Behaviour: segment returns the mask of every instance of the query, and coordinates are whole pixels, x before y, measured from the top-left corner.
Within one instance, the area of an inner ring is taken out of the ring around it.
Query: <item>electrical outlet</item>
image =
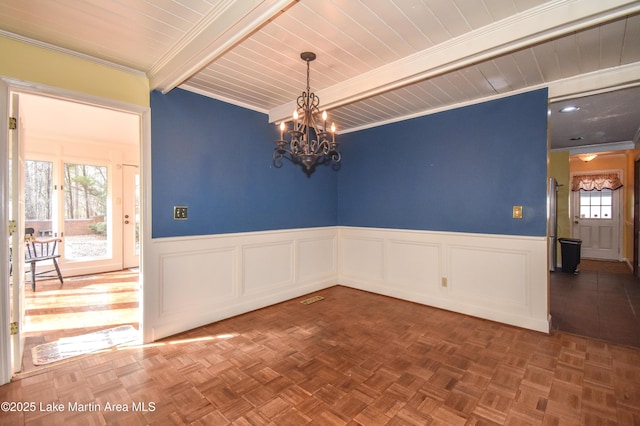
[[[441,283],[442,287],[447,287],[447,279],[446,277],[442,277],[441,279]]]
[[[174,206],[174,217],[173,215],[174,220],[187,220],[188,216],[188,210],[187,206]]]

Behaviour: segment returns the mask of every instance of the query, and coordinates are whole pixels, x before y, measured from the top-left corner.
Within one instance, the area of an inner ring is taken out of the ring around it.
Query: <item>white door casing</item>
[[[11,237],[12,255],[11,298],[11,322],[17,325],[14,329],[11,340],[12,352],[12,368],[13,374],[22,370],[22,357],[24,349],[25,337],[23,332],[24,314],[25,265],[24,260],[25,255],[24,238],[25,238],[24,225],[24,158],[23,145],[20,138],[23,133],[19,105],[19,95],[11,92],[10,116],[15,119],[15,129],[10,131],[10,150],[11,172],[10,180],[11,218],[15,224],[15,231]]]
[[[0,244],[0,285],[0,321],[0,385],[8,383],[12,376],[12,358],[10,330],[10,324],[11,320],[10,313],[9,268],[9,244]],[[0,164],[8,164],[9,158],[9,95],[8,86],[2,78],[0,78]],[[9,193],[8,189],[9,179],[9,169],[3,166],[0,170],[0,241],[9,241]]]

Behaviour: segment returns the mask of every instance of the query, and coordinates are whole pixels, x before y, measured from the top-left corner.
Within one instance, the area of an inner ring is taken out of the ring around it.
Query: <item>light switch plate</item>
[[[187,220],[188,218],[188,210],[187,206],[174,206],[174,217],[173,215],[174,220]]]
[[[516,219],[522,219],[523,215],[523,207],[521,206],[513,206],[513,218]]]

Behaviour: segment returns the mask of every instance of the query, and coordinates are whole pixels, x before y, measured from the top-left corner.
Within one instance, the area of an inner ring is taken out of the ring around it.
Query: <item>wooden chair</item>
[[[50,273],[55,271],[60,282],[63,283],[63,278],[57,260],[60,256],[57,252],[57,244],[62,241],[60,238],[38,239],[34,238],[34,228],[25,228],[25,245],[26,243],[25,259],[26,263],[30,265],[32,290],[35,292],[36,286],[36,277],[49,278],[56,278]],[[55,269],[36,272],[36,267],[39,262],[45,262],[51,261]]]

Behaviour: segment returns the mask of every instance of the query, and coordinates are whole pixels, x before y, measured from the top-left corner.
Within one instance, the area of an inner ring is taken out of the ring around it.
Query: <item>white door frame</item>
[[[141,235],[141,247],[142,261],[140,265],[139,292],[140,302],[139,319],[144,341],[148,341],[150,333],[146,330],[144,320],[143,274],[146,257],[144,247],[151,242],[151,169],[150,165],[151,155],[151,116],[150,108],[63,89],[32,83],[0,76],[0,164],[7,164],[8,158],[8,121],[9,93],[20,93],[54,97],[78,103],[82,103],[139,115],[140,119],[140,187],[141,197],[140,201],[141,217],[140,229]],[[8,383],[13,376],[12,365],[12,356],[10,348],[9,288],[5,280],[9,277],[8,264],[8,245],[4,242],[0,247],[0,310],[0,362],[0,385]],[[7,173],[3,171],[0,175],[0,201],[3,205],[0,209],[0,241],[7,241],[8,235],[8,178]]]
[[[11,319],[9,306],[10,302],[9,277],[9,251],[7,246],[8,236],[8,221],[10,216],[8,211],[9,199],[9,177],[7,167],[9,156],[9,92],[7,83],[0,78],[0,162],[3,166],[0,175],[0,217],[0,254],[0,351],[0,385],[8,383],[12,376],[12,356],[10,328]]]
[[[25,336],[22,325],[25,317],[25,263],[15,259],[24,259],[25,253],[24,240],[25,236],[24,229],[24,152],[23,139],[24,135],[23,122],[19,105],[19,96],[13,92],[10,96],[10,116],[16,119],[16,129],[10,133],[11,171],[10,185],[12,197],[11,202],[12,210],[11,215],[15,224],[16,228],[12,236],[12,276],[9,278],[11,282],[11,307],[10,311],[11,321],[19,325],[12,338],[12,368],[15,373],[22,370],[22,360],[25,342]]]

